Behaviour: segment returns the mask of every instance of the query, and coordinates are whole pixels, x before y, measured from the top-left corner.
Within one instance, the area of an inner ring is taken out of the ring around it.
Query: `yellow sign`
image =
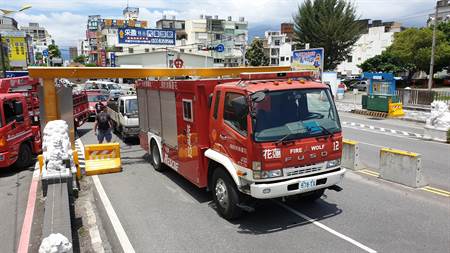
[[[2,39],[3,43],[7,44],[8,50],[8,56],[11,66],[15,62],[25,62],[26,64],[27,54],[27,45],[24,37],[3,36]]]
[[[402,108],[402,103],[389,103],[389,107],[388,116],[393,117],[395,117],[404,116],[405,114]]]

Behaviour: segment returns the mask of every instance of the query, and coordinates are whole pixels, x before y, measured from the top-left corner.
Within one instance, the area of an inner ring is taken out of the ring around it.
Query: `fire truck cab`
[[[240,79],[210,79],[188,80],[142,81],[136,84],[138,97],[141,146],[150,153],[152,166],[157,170],[170,167],[199,187],[206,187],[211,191],[220,215],[227,219],[237,218],[243,210],[252,210],[248,203],[253,199],[267,199],[302,194],[312,199],[318,199],[327,188],[339,190],[338,185],[345,175],[345,169],[340,167],[342,143],[341,127],[331,92],[327,85],[305,79],[313,74],[309,72],[282,72],[278,73],[242,73]]]

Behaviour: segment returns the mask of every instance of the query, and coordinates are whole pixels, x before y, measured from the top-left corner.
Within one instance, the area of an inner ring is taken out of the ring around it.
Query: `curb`
[[[354,109],[349,112],[353,113],[363,115],[374,117],[383,118],[387,118],[388,114],[389,113],[383,112],[370,111],[359,109]]]

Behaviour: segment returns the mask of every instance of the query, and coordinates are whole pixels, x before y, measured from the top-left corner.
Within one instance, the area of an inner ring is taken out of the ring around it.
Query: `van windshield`
[[[137,117],[138,115],[138,106],[137,99],[128,99],[130,100],[126,100],[126,112],[128,116],[133,117],[133,116]]]
[[[254,138],[256,142],[263,142],[295,139],[330,134],[341,131],[341,127],[334,104],[328,89],[304,89],[300,90],[290,90],[267,92],[265,98],[261,101],[254,104],[254,111],[256,116],[253,120]]]

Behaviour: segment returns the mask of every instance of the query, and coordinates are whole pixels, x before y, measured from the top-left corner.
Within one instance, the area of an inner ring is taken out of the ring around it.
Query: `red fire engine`
[[[37,89],[40,81],[25,76],[20,77],[0,79],[0,168],[8,167],[12,165],[20,168],[27,167],[32,164],[33,155],[41,152],[41,145],[42,143],[40,131],[39,114],[39,101]],[[74,123],[76,127],[81,126],[86,120],[89,114],[87,96],[85,93],[78,93],[73,95],[73,103]]]
[[[157,170],[163,170],[165,166],[173,169],[197,186],[210,188],[219,212],[226,220],[238,217],[243,210],[252,210],[251,200],[282,197],[302,194],[311,200],[319,198],[325,189],[342,190],[338,185],[345,175],[345,169],[340,167],[342,141],[341,126],[330,89],[324,84],[307,80],[311,72],[289,72],[276,73],[242,73],[240,79],[216,79],[139,81],[136,86],[139,106],[140,140],[141,146],[150,153],[152,166]]]

